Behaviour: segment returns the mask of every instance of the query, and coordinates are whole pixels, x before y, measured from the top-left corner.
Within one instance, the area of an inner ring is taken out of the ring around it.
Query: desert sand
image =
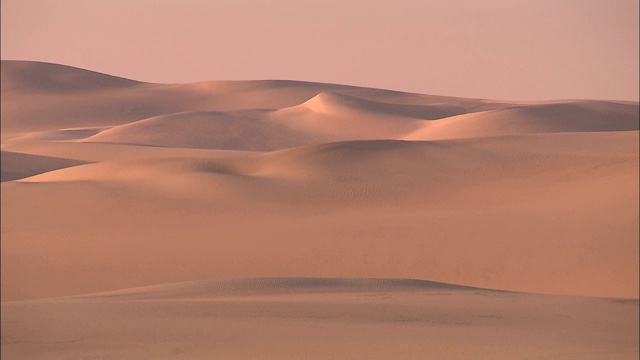
[[[629,359],[638,358],[639,238],[639,103],[581,100],[514,102],[435,96],[341,85],[290,81],[216,81],[187,84],[149,84],[61,65],[22,61],[2,61],[2,186],[2,357],[9,359],[136,359],[143,358],[232,359],[473,358],[496,359]]]

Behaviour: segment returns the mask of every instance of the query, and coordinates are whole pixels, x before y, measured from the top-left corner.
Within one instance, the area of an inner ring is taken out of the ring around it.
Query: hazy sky
[[[639,100],[639,35],[638,0],[269,0],[1,0],[1,59],[36,60],[66,64],[144,81],[166,83],[234,79],[289,79],[339,83],[442,95],[500,99],[526,99],[585,98]]]

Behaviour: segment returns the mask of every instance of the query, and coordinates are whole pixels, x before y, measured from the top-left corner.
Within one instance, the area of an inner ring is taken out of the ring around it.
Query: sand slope
[[[127,79],[86,70],[57,64],[36,62],[3,60],[1,65],[2,79],[2,92],[24,91],[37,92],[41,91],[46,92],[64,91],[65,92],[82,92],[110,88],[125,88],[134,86],[140,84],[139,82]]]
[[[37,174],[44,173],[63,168],[84,164],[85,162],[69,159],[51,157],[25,154],[7,151],[2,151],[0,156],[1,168],[1,182],[20,179],[32,176]]]
[[[165,285],[78,297],[2,304],[3,317],[2,358],[39,359],[62,359],[75,356],[132,359],[151,357],[158,359],[187,358],[324,359],[385,358],[422,359],[426,356],[453,359],[465,359],[472,355],[476,359],[550,358],[573,359],[633,359],[638,357],[638,300],[626,300],[549,296],[488,291],[413,280],[355,279],[308,279],[273,278],[213,282],[207,281]]]
[[[574,133],[432,142],[382,141],[357,141],[303,147],[268,153],[234,153],[194,157],[153,157],[106,161],[53,171],[4,185],[7,206],[15,210],[2,218],[9,227],[3,244],[5,292],[20,297],[55,296],[127,287],[168,280],[238,276],[347,276],[420,278],[475,286],[535,292],[605,296],[637,297],[637,200],[638,132],[608,132],[604,133]],[[45,260],[54,252],[70,261],[55,265]],[[82,282],[70,275],[78,271],[101,280]],[[54,249],[49,238],[32,238],[42,230],[56,240]],[[35,198],[44,199],[38,210],[28,206]],[[30,253],[32,257],[24,260],[12,254]],[[104,274],[97,263],[113,269]],[[83,199],[69,202],[72,193]],[[123,247],[127,253],[113,257]]]
[[[265,111],[256,110],[252,111],[216,112],[194,112],[180,113],[156,117],[114,127],[82,140],[90,142],[118,143],[185,148],[216,149],[258,151],[268,151],[303,145],[315,142],[312,136],[298,133],[280,125],[266,122],[262,119],[266,116]]]
[[[212,81],[190,84],[148,84],[55,64],[2,61],[2,210],[1,214],[2,358],[173,358],[426,358],[547,358],[586,359],[637,358],[639,275],[639,128],[638,103],[585,100],[510,102],[456,98],[298,81]]]
[[[405,139],[416,140],[423,140],[457,138],[466,138],[484,136],[497,136],[527,134],[569,132],[616,131],[639,130],[638,113],[638,106],[630,104],[592,101],[568,101],[561,103],[527,105],[455,116],[426,124],[420,129],[406,136]]]

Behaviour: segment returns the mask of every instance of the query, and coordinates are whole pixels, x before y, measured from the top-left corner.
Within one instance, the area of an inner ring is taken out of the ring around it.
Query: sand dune
[[[435,357],[463,359],[471,354],[477,359],[548,358],[577,359],[635,359],[638,355],[638,300],[626,300],[549,296],[488,291],[412,280],[358,279],[326,279],[254,279],[214,282],[208,281],[166,285],[72,298],[2,303],[3,318],[2,356],[7,358],[36,359],[62,359],[77,355],[129,359],[151,356],[158,359],[208,357],[278,359],[348,359],[352,358],[385,359],[392,358],[423,359],[426,353]]]
[[[115,127],[89,137],[83,141],[175,147],[260,151],[269,151],[327,142],[370,139],[430,140],[566,132],[586,132],[639,130],[637,105],[590,101],[531,105],[459,115],[464,110],[446,105],[427,106],[386,104],[361,99],[340,94],[321,93],[300,105],[275,111],[259,110],[223,112],[195,112],[172,114],[139,121]]]
[[[2,60],[3,95],[2,100],[2,136],[4,140],[38,131],[56,131],[60,129],[119,125],[152,117],[188,111],[222,111],[252,108],[264,108],[292,106],[304,101],[325,90],[347,88],[343,86],[280,81],[213,82],[190,84],[146,84],[54,64]],[[91,89],[80,95],[72,89]],[[124,80],[127,86],[100,86],[101,84],[112,85],[122,84]],[[43,81],[34,80],[42,77]]]
[[[283,139],[292,134],[303,139],[313,139],[303,144],[311,144],[326,141],[399,138],[419,130],[425,123],[413,121],[401,121],[397,118],[408,118],[416,120],[437,119],[473,111],[502,108],[514,105],[508,103],[402,93],[375,89],[365,89],[339,85],[285,81],[208,82],[180,85],[143,84],[116,77],[53,64],[13,61],[3,61],[3,84],[7,84],[2,96],[2,135],[5,140],[21,136],[52,140],[79,138],[79,131],[72,134],[64,129],[109,127],[126,124],[155,117],[177,116],[181,113],[221,112],[248,109],[279,110],[267,116],[257,128],[282,128],[282,135],[271,130],[270,134]],[[104,135],[110,141],[140,140],[132,128],[133,134],[122,135],[123,140]],[[319,108],[324,103],[331,113],[313,111],[310,107]],[[238,114],[226,114],[229,119],[238,118]],[[274,141],[281,146],[288,145],[287,141]],[[195,147],[195,144],[180,144],[186,147]],[[275,147],[257,147],[269,151]],[[161,133],[156,135],[166,139],[167,134]],[[298,141],[294,141],[292,146],[303,145]],[[236,132],[243,130],[243,126],[237,126]],[[76,95],[80,90],[84,91],[81,97]],[[221,129],[215,126],[208,132]],[[251,127],[254,122],[245,122]],[[247,132],[256,132],[250,128]]]
[[[75,128],[33,132],[13,139],[20,142],[25,141],[48,141],[81,140],[99,133],[104,130],[111,128],[109,127],[90,127],[86,128]]]
[[[26,178],[37,174],[49,172],[58,169],[84,164],[86,162],[68,159],[18,153],[6,151],[1,151],[1,176],[2,182]]]
[[[2,210],[1,214],[2,358],[253,358],[425,358],[552,358],[583,359],[638,358],[639,126],[638,103],[585,100],[514,102],[456,98],[298,81],[212,81],[190,84],[148,84],[55,64],[2,61]]]
[[[10,92],[18,90],[23,91],[59,91],[80,92],[109,88],[125,88],[134,86],[140,84],[139,82],[127,79],[86,70],[57,64],[36,62],[3,60],[0,68],[2,73],[2,92]]]
[[[325,142],[370,139],[394,139],[408,132],[414,131],[422,125],[422,119],[406,117],[406,112],[427,117],[435,117],[449,113],[454,114],[464,110],[435,106],[398,105],[378,103],[338,94],[326,93],[321,93],[297,106],[281,109],[270,114],[271,121],[284,125],[308,135],[325,140]],[[385,109],[382,113],[374,109]]]
[[[361,112],[369,112],[377,115],[403,117],[432,120],[467,113],[464,107],[447,104],[421,105],[410,105],[378,102],[338,93],[322,92],[301,105],[315,112],[326,113],[336,113],[342,111],[349,113],[357,109],[356,115],[360,115]]]
[[[52,131],[69,128],[120,125],[157,116],[194,111],[224,111],[250,109],[262,109],[277,110],[298,105],[323,92],[338,92],[363,99],[393,104],[418,105],[430,105],[454,109],[493,109],[510,105],[506,103],[481,100],[452,98],[396,92],[386,90],[359,88],[349,86],[291,81],[217,81],[188,84],[146,84],[126,82],[125,86],[95,86],[102,84],[122,84],[123,79],[64,66],[44,63],[2,60],[2,70],[3,87],[2,105],[2,139],[4,140],[36,131]],[[78,97],[78,92],[69,92],[69,88],[90,89]],[[47,79],[36,83],[40,89],[36,92],[32,91],[34,79]]]
[[[491,293],[497,291],[429,281],[412,279],[385,279],[381,278],[361,279],[335,278],[300,278],[282,277],[280,278],[258,278],[214,280],[206,280],[156,285],[122,290],[76,296],[65,298],[70,300],[79,299],[112,300],[148,300],[190,298],[188,299],[234,296],[259,295],[274,295],[292,293],[325,293],[348,292],[410,291],[417,292],[421,291],[474,290]]]
[[[174,148],[151,146],[145,146],[118,144],[93,143],[70,141],[10,141],[3,145],[3,150],[15,152],[28,152],[35,155],[43,155],[48,154],[55,157],[68,158],[88,162],[99,162],[116,160],[139,159],[153,157],[171,157],[218,158],[251,153],[253,152],[210,149],[178,148]]]
[[[295,132],[285,126],[266,122],[262,119],[266,116],[264,111],[256,110],[252,111],[220,112],[194,112],[174,114],[151,118],[112,128],[87,138],[83,141],[94,142],[117,143],[171,147],[257,151],[268,151],[303,145],[310,143],[317,142],[311,135],[306,135]]]
[[[420,127],[422,123],[420,118],[406,118],[407,114],[423,117],[435,118],[452,114],[458,114],[462,110],[448,106],[426,106],[383,104],[338,94],[321,93],[299,105],[275,111],[261,110],[217,112],[192,112],[167,115],[139,121],[115,127],[83,140],[90,142],[122,143],[157,146],[262,151],[269,151],[326,142],[363,139],[380,139],[397,138]]]
[[[540,104],[493,110],[450,117],[445,119],[424,124],[422,128],[403,138],[410,140],[424,140],[513,135],[547,133],[570,132],[625,131],[639,129],[638,112],[638,106],[630,104],[592,101],[568,101],[562,103]]]
[[[216,157],[151,157],[106,161],[40,174],[2,188],[13,195],[6,204],[17,210],[2,219],[13,228],[12,240],[3,243],[6,273],[23,282],[5,282],[5,293],[22,294],[15,298],[63,295],[101,290],[94,282],[84,284],[66,279],[78,266],[100,278],[106,289],[142,285],[152,281],[270,275],[342,276],[346,275],[418,278],[500,289],[564,294],[637,297],[637,225],[637,200],[638,132],[633,132],[573,133],[428,142],[390,141],[359,141],[309,146],[268,153],[230,153]],[[43,287],[28,271],[34,263],[10,258],[12,253],[33,252],[38,245],[28,233],[33,224],[59,239],[73,229],[75,241],[61,243],[57,251],[71,255],[70,249],[93,245],[67,265],[59,264],[44,276],[55,288]],[[127,247],[130,266],[94,250]],[[39,212],[61,214],[57,221],[20,223],[25,210],[37,218]],[[89,263],[117,264],[121,278],[89,269]],[[44,196],[49,200],[35,214],[28,206],[34,196]],[[73,204],[61,199],[80,193],[83,201]],[[253,249],[252,256],[232,255],[244,247]],[[172,251],[178,237],[186,248]],[[180,217],[168,218],[162,214],[169,209]],[[109,229],[104,238],[95,233],[95,229]],[[118,198],[108,199],[109,191],[118,191]],[[112,206],[124,207],[104,217]],[[136,270],[137,280],[123,275]],[[246,222],[253,224],[251,229],[239,230]],[[227,244],[225,238],[232,237],[236,245]],[[154,266],[153,256],[164,259]],[[72,225],[84,218],[82,228]],[[36,187],[25,187],[20,183],[35,183]],[[198,258],[187,268],[183,263]],[[312,256],[315,261],[299,261]],[[460,253],[459,248],[474,250]]]

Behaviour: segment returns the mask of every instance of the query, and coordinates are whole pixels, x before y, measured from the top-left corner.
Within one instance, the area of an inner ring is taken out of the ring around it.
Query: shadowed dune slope
[[[304,145],[317,142],[312,136],[295,132],[285,126],[264,121],[265,111],[253,111],[219,112],[196,112],[173,114],[143,120],[109,129],[83,140],[89,142],[118,143],[183,148],[220,149],[227,150],[267,151]]]
[[[34,141],[41,142],[57,141],[78,140],[84,139],[99,133],[104,130],[105,130],[111,127],[82,127],[80,128],[62,129],[58,130],[44,131],[39,131],[23,135],[13,139],[14,142]]]
[[[190,298],[202,298],[238,295],[304,293],[350,292],[403,291],[440,291],[473,290],[490,292],[494,290],[463,286],[437,282],[413,279],[401,279],[365,278],[359,279],[337,278],[307,278],[281,277],[279,278],[265,278],[206,280],[157,285],[70,297],[69,299],[115,299],[119,300],[144,299],[154,300],[161,299]]]
[[[26,154],[6,151],[0,152],[1,172],[1,182],[10,181],[24,178],[39,174],[48,172],[59,169],[85,164],[86,162],[69,159],[51,157]]]

